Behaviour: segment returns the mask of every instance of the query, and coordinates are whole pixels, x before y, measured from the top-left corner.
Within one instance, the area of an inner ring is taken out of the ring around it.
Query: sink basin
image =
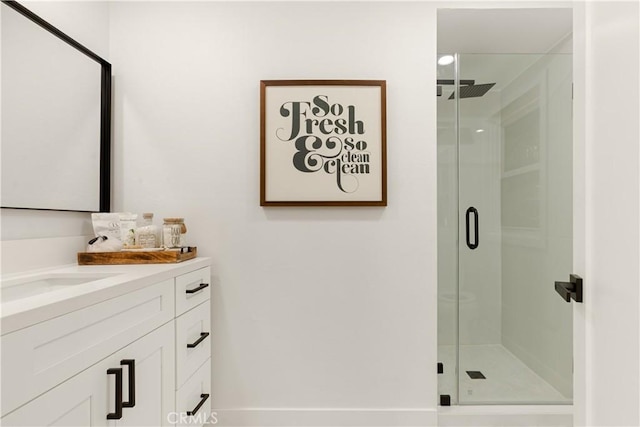
[[[102,273],[44,273],[38,275],[15,279],[3,280],[1,284],[1,302],[8,302],[26,298],[50,292],[99,280],[117,275],[116,274]]]

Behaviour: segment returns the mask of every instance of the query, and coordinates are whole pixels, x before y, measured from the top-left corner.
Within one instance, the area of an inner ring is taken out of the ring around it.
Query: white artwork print
[[[382,87],[373,85],[352,86],[338,85],[274,85],[265,87],[264,114],[265,185],[264,191],[267,201],[281,201],[311,202],[315,201],[352,202],[379,201],[383,199],[384,142],[383,115],[381,100]]]

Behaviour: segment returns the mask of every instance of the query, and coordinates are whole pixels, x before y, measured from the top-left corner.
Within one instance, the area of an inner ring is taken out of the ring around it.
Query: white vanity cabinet
[[[177,425],[199,426],[211,421],[211,383],[210,376],[211,350],[210,289],[209,282],[210,270],[206,268],[189,273],[176,278],[176,402],[176,417],[175,421]]]
[[[151,277],[136,275],[136,289],[126,292],[126,283],[120,283],[118,295],[5,334],[1,336],[2,366],[2,426],[165,426],[188,421],[187,425],[202,424],[210,412],[210,315],[209,311],[210,271],[208,259],[195,262],[186,262],[179,267],[158,267],[162,274],[155,274],[160,280],[154,284],[154,267],[142,268]],[[180,299],[187,303],[181,312],[175,311]],[[197,407],[196,417],[188,415]],[[119,267],[126,272],[129,266]]]
[[[173,410],[173,389],[167,385],[173,383],[174,368],[173,347],[173,329],[171,323],[167,323],[103,360],[74,376],[6,416],[2,420],[2,426],[157,426],[168,425],[165,414]],[[132,376],[128,361],[132,361],[135,372]],[[122,393],[121,400],[115,401],[120,389]]]

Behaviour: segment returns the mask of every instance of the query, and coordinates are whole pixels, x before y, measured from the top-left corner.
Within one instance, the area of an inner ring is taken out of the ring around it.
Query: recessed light
[[[479,133],[485,132],[484,131],[484,129],[478,129],[474,132]]]
[[[454,56],[450,55],[444,55],[440,57],[437,62],[438,64],[444,66],[444,65],[448,65],[454,62]]]

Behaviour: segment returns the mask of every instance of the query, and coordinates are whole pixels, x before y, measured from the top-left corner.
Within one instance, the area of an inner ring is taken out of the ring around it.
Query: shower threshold
[[[463,406],[438,407],[438,427],[492,427],[496,426],[527,427],[535,426],[540,427],[573,427],[573,405],[493,405],[479,406],[463,405]]]

